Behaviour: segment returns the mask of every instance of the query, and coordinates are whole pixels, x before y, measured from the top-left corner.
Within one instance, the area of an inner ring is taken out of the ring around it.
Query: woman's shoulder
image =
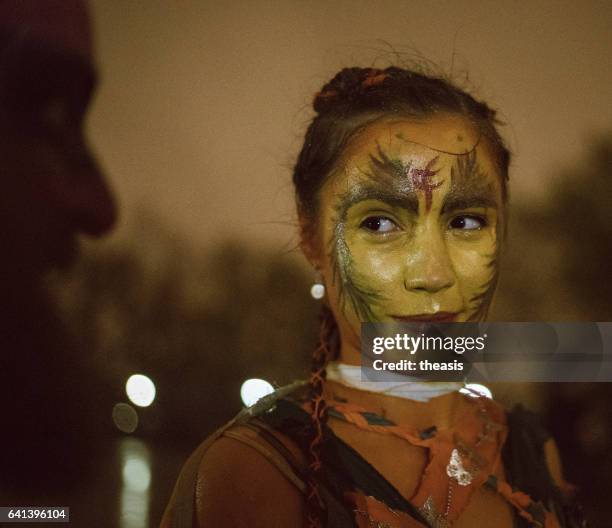
[[[300,391],[301,382],[282,388],[241,413],[210,436],[199,445],[184,465],[165,513],[161,528],[186,528],[219,524],[225,526],[270,526],[299,525],[303,516],[303,501],[301,491],[305,487],[298,468],[305,464],[302,452],[289,437],[267,425],[260,417],[272,413],[280,399]]]
[[[218,525],[279,526],[298,525],[303,516],[302,496],[294,481],[290,467],[267,441],[257,436],[245,426],[235,426],[228,429],[224,435],[214,441],[203,456],[199,465],[195,493],[195,507],[198,526]]]

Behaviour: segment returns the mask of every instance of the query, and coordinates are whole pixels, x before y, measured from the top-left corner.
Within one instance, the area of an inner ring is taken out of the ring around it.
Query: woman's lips
[[[459,313],[445,312],[438,312],[430,314],[419,314],[407,316],[393,316],[391,317],[397,321],[404,322],[420,322],[443,323],[451,323],[455,321]]]

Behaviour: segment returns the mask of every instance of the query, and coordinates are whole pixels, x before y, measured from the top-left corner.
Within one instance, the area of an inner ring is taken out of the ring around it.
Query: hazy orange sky
[[[575,162],[584,151],[586,141],[597,134],[612,131],[612,2],[606,1],[316,1],[167,1],[125,2],[121,0],[96,0],[92,1],[102,82],[89,124],[92,139],[120,199],[123,215],[117,238],[127,233],[138,205],[158,211],[173,231],[202,247],[230,234],[281,248],[294,239],[292,192],[289,172],[309,118],[311,96],[342,66],[386,65],[393,56],[384,49],[416,50],[449,72],[452,63],[458,81],[468,72],[475,94],[500,110],[501,118],[509,124],[503,130],[515,155],[511,175],[513,200],[541,196],[554,181],[554,170]]]

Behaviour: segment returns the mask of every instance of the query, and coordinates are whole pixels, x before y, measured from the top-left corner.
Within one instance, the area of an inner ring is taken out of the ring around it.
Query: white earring
[[[311,287],[310,292],[311,296],[315,299],[318,300],[322,299],[325,295],[325,286],[323,283],[321,274],[318,272],[314,283]]]

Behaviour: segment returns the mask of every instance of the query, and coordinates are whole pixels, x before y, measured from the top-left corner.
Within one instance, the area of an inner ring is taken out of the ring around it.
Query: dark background
[[[135,528],[157,526],[181,464],[206,435],[242,408],[238,390],[245,379],[258,376],[280,385],[303,376],[316,336],[316,303],[307,295],[312,277],[297,249],[289,170],[310,114],[307,108],[313,93],[341,66],[431,61],[502,112],[504,132],[515,155],[511,171],[511,210],[508,242],[492,320],[612,321],[611,243],[612,217],[612,69],[610,63],[612,9],[608,2],[377,2],[344,1],[332,2],[129,2],[101,0],[92,3],[103,82],[89,123],[90,135],[121,203],[122,219],[115,234],[105,242],[84,245],[82,258],[71,272],[49,277],[49,285],[66,326],[82,356],[72,375],[82,377],[83,398],[67,404],[66,412],[89,405],[98,429],[97,440],[74,455],[88,460],[89,470],[70,492],[55,493],[49,482],[48,501],[72,506],[75,526]],[[508,405],[520,401],[541,412],[561,448],[567,479],[578,485],[594,526],[611,526],[612,447],[612,384],[501,384],[491,387],[496,398]],[[158,397],[150,407],[138,409],[139,425],[131,436],[117,430],[111,417],[114,404],[128,401],[123,386],[132,373],[144,373],[156,383]]]

